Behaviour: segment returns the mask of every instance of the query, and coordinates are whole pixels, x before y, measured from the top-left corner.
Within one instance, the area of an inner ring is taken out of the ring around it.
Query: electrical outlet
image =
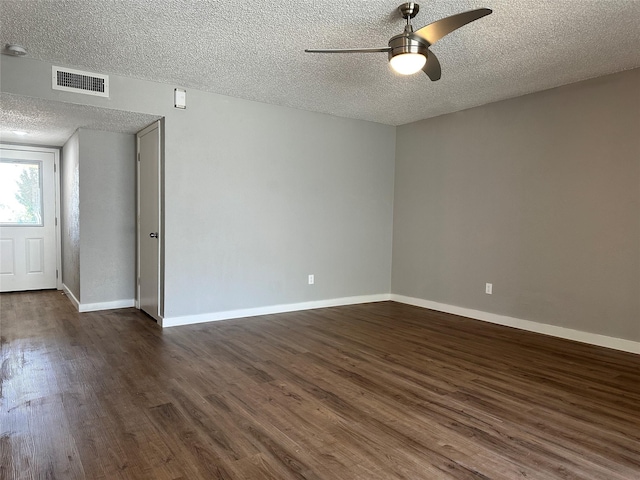
[[[315,282],[315,278],[313,274],[309,274],[311,275],[308,275],[308,283],[309,285],[313,285]]]
[[[485,292],[487,294],[491,295],[492,293],[492,287],[493,287],[492,283],[486,283]]]

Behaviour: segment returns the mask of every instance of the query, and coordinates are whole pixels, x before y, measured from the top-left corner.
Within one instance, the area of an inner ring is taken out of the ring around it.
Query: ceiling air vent
[[[109,97],[109,77],[105,75],[52,66],[52,87],[53,89],[98,96]]]

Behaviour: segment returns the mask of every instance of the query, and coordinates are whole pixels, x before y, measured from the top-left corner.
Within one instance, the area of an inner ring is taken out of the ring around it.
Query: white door
[[[161,131],[160,122],[156,122],[137,134],[138,150],[138,300],[139,308],[157,320],[161,320],[161,290],[160,259],[162,240],[160,217],[161,183],[160,179]]]
[[[58,288],[58,262],[59,254],[57,236],[56,170],[60,153],[57,149],[11,145],[0,145],[0,292],[48,289]]]

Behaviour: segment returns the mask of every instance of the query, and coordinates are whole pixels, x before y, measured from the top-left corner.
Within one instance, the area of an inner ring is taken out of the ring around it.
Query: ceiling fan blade
[[[492,9],[482,8],[475,10],[461,13],[444,18],[432,23],[412,33],[418,36],[425,40],[431,45],[435,44],[439,40],[448,34],[461,27],[467,24],[492,13]]]
[[[305,52],[310,53],[371,53],[388,52],[392,49],[389,47],[383,47],[379,48],[364,48],[342,49],[305,49]]]
[[[438,81],[441,77],[441,67],[439,61],[435,55],[432,51],[428,50],[427,61],[422,70],[426,73],[426,75],[433,81]]]

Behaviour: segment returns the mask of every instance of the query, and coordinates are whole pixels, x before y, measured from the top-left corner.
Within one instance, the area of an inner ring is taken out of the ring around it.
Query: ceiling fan
[[[390,65],[397,72],[404,75],[414,74],[422,69],[432,81],[440,80],[441,76],[441,69],[439,61],[429,47],[448,34],[465,25],[492,13],[491,9],[485,8],[477,9],[446,17],[414,31],[410,21],[418,14],[419,4],[412,2],[402,4],[398,8],[399,12],[407,22],[403,33],[392,37],[389,41],[387,47],[375,48],[320,49],[304,49],[309,53],[370,53],[383,52],[388,53]]]

